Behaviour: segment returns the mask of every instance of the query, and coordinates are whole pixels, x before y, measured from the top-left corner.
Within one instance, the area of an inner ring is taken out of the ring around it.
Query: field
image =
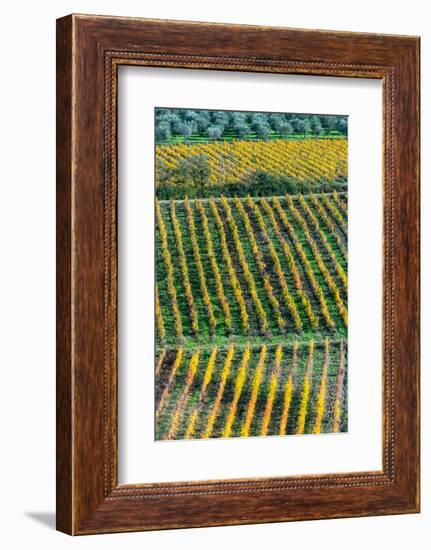
[[[320,139],[289,140],[281,139],[270,141],[241,141],[227,142],[219,141],[190,146],[182,144],[168,146],[164,145],[157,145],[157,158],[169,168],[175,169],[180,161],[191,154],[191,147],[194,155],[207,155],[211,171],[209,178],[209,184],[232,182],[238,181],[256,168],[267,173],[290,178],[302,182],[332,181],[336,179],[345,179],[347,175],[347,140],[342,138],[336,139]]]
[[[182,348],[161,350],[158,357],[157,368],[158,383],[156,397],[157,405],[156,414],[157,438],[177,439],[337,432],[346,430],[344,391],[346,368],[346,349],[344,341],[332,341],[327,339],[320,343],[295,341],[291,344],[244,346],[238,346],[233,343],[226,348],[210,347],[193,351]]]
[[[156,438],[163,439],[217,437],[344,431],[346,427],[345,386],[346,382],[347,288],[347,194],[332,193],[266,198],[227,198],[156,202],[156,327],[157,331],[156,400]]]

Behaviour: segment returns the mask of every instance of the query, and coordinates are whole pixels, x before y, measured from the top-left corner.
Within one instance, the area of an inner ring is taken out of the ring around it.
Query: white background
[[[380,80],[369,80],[291,75],[274,75],[134,67],[121,67],[119,75],[119,394],[119,480],[123,483],[262,477],[338,472],[382,470],[381,404],[382,264],[382,149],[382,89]],[[223,109],[266,110],[349,115],[349,364],[348,433],[298,436],[217,439],[189,441],[154,441],[154,303],[154,245],[154,173],[154,106],[166,106]]]
[[[285,547],[293,545],[305,548],[357,549],[387,547],[393,549],[425,549],[431,518],[430,435],[431,401],[430,396],[431,332],[431,215],[430,163],[424,153],[422,170],[423,316],[422,384],[425,396],[422,409],[423,440],[422,515],[351,519],[163,532],[97,536],[73,539],[53,531],[54,509],[55,315],[54,299],[55,231],[55,18],[71,12],[96,13],[345,30],[413,34],[422,35],[422,90],[423,152],[431,150],[430,98],[431,34],[427,2],[373,1],[350,3],[345,1],[263,2],[220,0],[216,2],[159,0],[153,3],[131,0],[24,2],[17,0],[3,5],[0,38],[2,42],[2,80],[0,110],[2,146],[0,218],[1,230],[1,357],[2,377],[0,404],[1,432],[1,543],[6,549],[25,548],[57,549],[70,548],[164,548],[210,549],[245,547],[256,550],[269,545]]]

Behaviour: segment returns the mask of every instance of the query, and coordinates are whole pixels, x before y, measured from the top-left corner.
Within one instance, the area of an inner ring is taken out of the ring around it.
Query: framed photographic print
[[[410,37],[187,22],[72,15],[57,21],[57,528],[68,535],[419,512],[419,38]]]
[[[156,209],[156,440],[242,437],[347,431],[346,365],[347,291],[347,121],[347,117],[293,114],[156,108]],[[324,193],[301,194],[311,191],[311,181]],[[322,259],[328,255],[330,266]],[[307,412],[314,409],[313,419]],[[295,401],[295,385],[299,386]]]

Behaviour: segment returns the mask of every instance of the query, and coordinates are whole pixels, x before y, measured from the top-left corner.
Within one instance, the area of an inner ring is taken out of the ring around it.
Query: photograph
[[[236,550],[288,545],[301,550],[361,550],[382,546],[391,550],[426,549],[431,521],[430,443],[431,399],[424,394],[431,380],[431,346],[431,186],[431,162],[419,162],[431,148],[431,29],[426,2],[371,2],[237,2],[97,0],[58,0],[54,2],[9,2],[2,5],[4,52],[2,182],[2,366],[2,549],[107,550]]]
[[[156,107],[154,118],[155,152],[155,440],[201,440],[216,438],[299,435],[348,432],[348,114],[336,114],[213,110]]]
[[[2,164],[1,209],[1,366],[1,547],[10,550],[184,550],[264,550],[269,546],[309,550],[423,550],[430,547],[431,503],[431,398],[426,395],[431,379],[431,265],[431,53],[429,3],[390,0],[282,2],[174,0],[58,0],[54,2],[5,2],[2,6],[3,64],[1,94]]]

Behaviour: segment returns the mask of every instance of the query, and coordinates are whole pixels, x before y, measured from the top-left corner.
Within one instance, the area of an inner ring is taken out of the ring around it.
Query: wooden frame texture
[[[343,517],[418,512],[419,504],[419,37],[410,37],[187,22],[73,15],[57,20],[57,529],[70,534],[79,534]],[[116,137],[117,66],[128,65],[374,78],[383,80],[384,148],[383,385],[383,470],[358,473],[200,482],[120,485],[117,479],[117,297],[116,200],[117,194]]]

